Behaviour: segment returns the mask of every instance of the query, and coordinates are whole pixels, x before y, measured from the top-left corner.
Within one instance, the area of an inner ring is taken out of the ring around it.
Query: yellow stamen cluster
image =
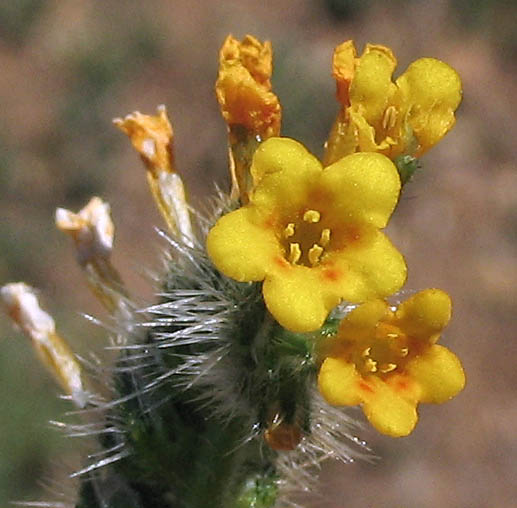
[[[319,262],[327,247],[330,241],[331,230],[328,228],[323,228],[316,242],[309,240],[314,236],[314,232],[311,226],[320,223],[321,217],[321,213],[313,209],[309,209],[304,212],[302,218],[303,222],[297,225],[293,222],[289,222],[282,233],[283,238],[289,241],[287,250],[288,252],[287,259],[292,264],[296,264],[300,262],[307,266],[316,266]]]
[[[361,343],[350,342],[347,353],[344,353],[356,367],[357,371],[366,374],[375,374],[380,375],[389,373],[397,369],[402,369],[407,362],[410,349],[408,336],[395,326],[384,323],[379,323],[371,342],[365,349]],[[417,350],[417,348],[412,348],[412,350]]]

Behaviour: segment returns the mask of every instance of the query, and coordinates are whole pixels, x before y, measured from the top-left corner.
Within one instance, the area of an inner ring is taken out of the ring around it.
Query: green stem
[[[311,403],[307,387],[315,374],[313,351],[318,339],[335,333],[336,324],[330,319],[320,331],[309,334],[296,334],[283,329],[266,310],[260,295],[260,287],[242,286],[242,291],[257,291],[257,298],[246,302],[247,312],[235,313],[236,326],[227,344],[231,346],[229,357],[238,368],[231,372],[220,372],[222,382],[231,382],[235,393],[237,413],[231,418],[216,415],[215,406],[201,402],[212,387],[192,385],[186,388],[176,381],[164,384],[154,391],[143,391],[148,381],[177,368],[194,355],[211,353],[211,341],[202,341],[174,348],[172,355],[169,349],[155,349],[143,359],[145,364],[154,358],[153,365],[117,374],[115,379],[118,396],[136,394],[113,408],[109,415],[123,431],[129,455],[104,471],[103,485],[88,478],[84,482],[77,508],[243,508],[271,508],[276,504],[279,479],[275,464],[279,454],[295,447],[303,434],[310,433],[311,425],[310,417]],[[109,434],[100,441],[104,450],[117,446],[116,436]],[[95,492],[105,484],[119,485],[107,494]],[[134,352],[130,349],[119,365],[127,364]],[[277,435],[265,441],[263,437],[278,431]],[[177,329],[167,325],[166,333],[173,333]],[[152,349],[153,338],[150,333],[148,340]],[[142,352],[137,350],[137,362]],[[250,305],[250,301],[260,302]]]

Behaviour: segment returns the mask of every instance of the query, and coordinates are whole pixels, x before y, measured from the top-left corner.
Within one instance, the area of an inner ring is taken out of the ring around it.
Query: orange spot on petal
[[[277,266],[283,269],[287,268],[290,266],[288,262],[283,257],[279,256],[275,256],[273,259],[273,263]]]
[[[356,227],[356,226],[351,225],[347,227],[347,228],[344,235],[346,239],[346,244],[354,243],[360,240],[362,235],[361,236],[361,231],[360,227]]]
[[[335,282],[336,281],[342,276],[342,272],[340,270],[333,268],[327,268],[322,271],[322,276],[327,280]]]
[[[369,393],[374,393],[374,389],[368,384],[364,381],[360,381],[358,384],[358,387],[362,390]]]
[[[318,209],[322,209],[324,211],[328,209],[330,201],[332,203],[332,196],[326,189],[316,188],[311,190],[307,200],[308,203],[311,203],[311,205]]]
[[[277,224],[276,216],[273,214],[271,214],[268,218],[264,220],[263,225],[264,228],[269,228],[267,229],[275,228]]]

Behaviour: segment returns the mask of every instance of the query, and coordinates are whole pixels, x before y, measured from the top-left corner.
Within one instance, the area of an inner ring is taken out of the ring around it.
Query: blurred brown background
[[[157,104],[166,103],[175,126],[177,159],[194,204],[213,193],[214,182],[226,187],[226,135],[213,92],[219,47],[228,33],[241,37],[247,33],[273,41],[275,53],[274,88],[284,106],[283,134],[299,139],[318,155],[337,110],[329,67],[334,46],[353,37],[359,49],[368,41],[391,46],[399,60],[399,73],[418,56],[434,56],[456,67],[464,82],[464,97],[454,130],[423,159],[425,168],[408,187],[389,229],[394,242],[406,256],[409,267],[408,288],[440,287],[450,292],[455,304],[454,318],[443,340],[462,359],[468,376],[468,388],[453,401],[440,407],[421,406],[421,420],[411,437],[395,440],[366,431],[364,437],[382,459],[377,464],[327,465],[322,474],[322,496],[311,495],[306,502],[315,507],[517,507],[517,349],[515,320],[517,308],[517,228],[516,105],[517,9],[511,0],[448,1],[302,0],[251,1],[115,0],[21,0],[0,2],[0,283],[22,279],[42,290],[45,305],[56,317],[60,331],[83,354],[104,344],[101,332],[81,318],[80,311],[106,316],[87,291],[81,272],[74,263],[72,246],[52,225],[56,205],[79,210],[94,193],[110,201],[117,230],[115,261],[133,291],[148,300],[152,297],[143,267],[156,268],[160,243],[151,226],[162,225],[148,194],[142,169],[126,138],[112,127],[111,119],[137,109],[151,114]],[[27,341],[12,330],[5,316],[0,319],[0,507],[15,499],[55,498],[38,487],[38,479],[59,479],[64,474],[62,464],[76,466],[78,442],[64,439],[46,423],[69,407],[57,398],[58,390],[34,358]]]

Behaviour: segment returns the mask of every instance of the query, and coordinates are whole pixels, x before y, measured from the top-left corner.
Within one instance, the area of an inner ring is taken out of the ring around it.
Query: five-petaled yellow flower
[[[342,107],[329,138],[326,157],[328,163],[355,151],[378,152],[393,158],[402,154],[418,157],[439,141],[455,124],[454,113],[461,100],[461,81],[455,70],[445,63],[433,58],[421,58],[412,63],[404,73],[393,83],[392,78],[397,62],[391,50],[385,46],[368,44],[362,55],[358,59],[353,41],[347,41],[336,48],[333,61],[333,72],[337,85],[337,95]]]
[[[319,329],[331,310],[343,299],[352,302],[389,295],[400,289],[406,278],[406,267],[403,257],[379,229],[385,227],[398,201],[400,186],[399,176],[392,162],[383,155],[372,153],[357,153],[342,159],[326,168],[299,143],[289,138],[271,138],[259,146],[254,156],[251,168],[254,185],[248,204],[220,218],[207,237],[207,250],[216,267],[227,276],[239,281],[264,281],[263,294],[267,308],[280,324],[291,331],[304,332]]]
[[[416,407],[419,402],[442,403],[452,398],[463,389],[465,382],[464,372],[458,358],[446,348],[436,344],[441,332],[450,320],[451,302],[447,293],[437,289],[427,289],[416,294],[404,302],[394,311],[385,301],[377,299],[366,302],[349,313],[341,323],[337,336],[322,346],[321,354],[324,358],[318,376],[319,391],[331,405],[353,405],[362,404],[363,411],[370,422],[379,432],[395,437],[408,435],[414,428],[418,419]]]

